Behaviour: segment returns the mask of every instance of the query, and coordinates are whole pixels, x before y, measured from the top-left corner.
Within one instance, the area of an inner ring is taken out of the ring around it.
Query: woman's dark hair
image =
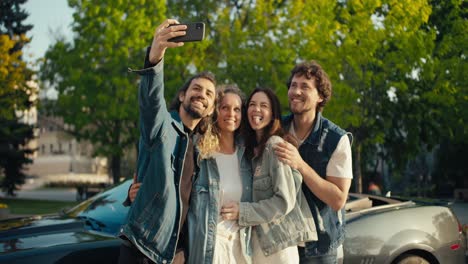
[[[244,136],[247,155],[254,156],[254,148],[258,147],[259,151],[258,155],[262,155],[266,143],[270,137],[274,135],[282,137],[289,141],[293,144],[297,146],[297,143],[293,141],[288,137],[285,137],[286,135],[281,125],[281,106],[278,98],[274,92],[271,89],[263,87],[258,87],[252,92],[246,102],[246,107],[244,107],[243,122],[247,122],[244,126]],[[272,119],[268,125],[264,129],[263,127],[264,132],[262,138],[257,142],[255,130],[252,129],[249,123],[247,114],[250,101],[255,94],[263,91],[270,101],[272,114]]]

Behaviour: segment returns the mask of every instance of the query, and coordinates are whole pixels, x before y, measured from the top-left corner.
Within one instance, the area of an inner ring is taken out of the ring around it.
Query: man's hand
[[[175,264],[184,264],[185,262],[185,260],[184,251],[179,251],[175,256],[173,262]]]
[[[224,220],[237,220],[239,217],[239,203],[237,202],[229,202],[228,204],[224,205],[221,209],[221,215]]]
[[[304,161],[300,155],[298,149],[291,144],[286,142],[280,142],[273,148],[280,161],[299,171],[303,177],[303,181],[311,192],[315,194],[319,199],[328,205],[334,210],[337,211],[341,209],[345,204],[351,183],[351,179],[349,178],[335,177],[331,175],[327,175],[326,178],[322,178],[317,172]]]
[[[142,183],[137,183],[137,176],[135,172],[133,179],[133,182],[130,188],[128,195],[129,198],[132,203],[135,199],[141,184]]]
[[[170,42],[167,40],[178,36],[182,36],[186,34],[186,25],[179,25],[170,27],[171,24],[179,24],[178,20],[172,19],[167,19],[160,25],[155,29],[154,35],[149,56],[149,61],[153,64],[157,64],[164,56],[165,52],[167,48],[179,47],[185,44],[182,42]]]
[[[304,162],[297,148],[291,144],[285,141],[278,143],[274,146],[274,150],[280,161],[288,165],[292,168],[300,171],[301,166]]]

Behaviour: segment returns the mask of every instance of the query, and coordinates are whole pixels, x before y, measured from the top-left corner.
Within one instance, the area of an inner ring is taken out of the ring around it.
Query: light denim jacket
[[[244,226],[250,226],[257,225],[254,229],[257,235],[264,254],[269,255],[288,247],[297,245],[301,242],[308,241],[317,240],[317,235],[313,218],[310,210],[301,189],[302,177],[299,172],[279,161],[273,149],[274,145],[284,140],[277,136],[272,136],[267,142],[265,148],[261,157],[254,157],[253,162],[254,173],[253,182],[253,199],[254,203],[240,203],[240,208],[239,225]]]
[[[138,90],[140,118],[140,130],[139,151],[137,172],[138,182],[142,183],[137,195],[129,211],[125,222],[121,229],[121,234],[127,238],[145,255],[156,263],[170,263],[174,257],[179,234],[181,213],[181,201],[179,185],[181,173],[187,147],[188,135],[184,131],[183,124],[177,112],[168,112],[164,95],[163,72],[163,60],[156,65],[136,72],[141,76],[140,86]]]
[[[219,197],[220,171],[222,174],[222,168],[218,168],[215,158],[201,159],[199,174],[193,185],[191,197],[191,201],[188,213],[189,250],[187,263],[193,264],[206,263],[212,263],[215,244],[219,212]],[[252,195],[252,174],[250,162],[244,155],[245,149],[241,144],[237,144],[237,155],[239,162],[242,185],[243,189],[241,197],[241,201],[250,203]],[[240,229],[241,244],[243,251],[245,260],[250,264],[252,252],[250,240],[251,236],[251,227],[244,227]]]

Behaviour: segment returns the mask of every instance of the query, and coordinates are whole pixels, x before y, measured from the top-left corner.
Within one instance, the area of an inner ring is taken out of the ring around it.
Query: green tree
[[[271,87],[278,92],[284,104],[286,100],[286,91],[284,87],[287,75],[295,60],[291,47],[282,42],[284,33],[288,31],[284,18],[287,14],[289,6],[285,2],[277,1],[259,1],[255,3],[251,1],[196,1],[187,2],[183,1],[168,1],[168,16],[177,18],[181,21],[201,21],[207,24],[206,40],[201,43],[190,44],[182,49],[172,50],[166,56],[166,61],[171,59],[171,64],[165,67],[171,69],[174,56],[180,63],[183,58],[189,63],[181,64],[183,68],[168,72],[186,72],[190,73],[189,69],[204,70],[209,70],[215,73],[219,83],[235,83],[247,93],[259,86]]]
[[[401,170],[407,156],[383,150],[390,144],[386,136],[396,132],[402,142],[406,142],[407,132],[412,128],[404,125],[417,125],[409,122],[399,123],[392,123],[394,119],[407,121],[407,114],[398,111],[399,93],[408,90],[406,80],[408,75],[421,64],[420,59],[425,56],[426,46],[430,47],[433,34],[418,30],[427,22],[430,8],[425,1],[353,1],[332,1],[284,1],[238,2],[234,7],[228,4],[220,5],[217,17],[215,41],[217,47],[209,47],[220,61],[210,64],[223,66],[218,69],[221,76],[229,77],[247,92],[259,84],[275,87],[283,105],[287,104],[286,91],[284,84],[294,64],[300,61],[313,59],[322,64],[331,77],[334,87],[334,94],[331,103],[325,109],[325,114],[341,126],[353,132],[355,138],[353,146],[355,164],[354,165],[357,191],[362,191],[362,177],[361,168],[367,168],[368,163],[375,163],[377,154],[390,161],[395,159],[395,167]],[[410,140],[405,153],[414,153],[417,145]]]
[[[34,27],[33,26],[24,24],[24,20],[30,15],[21,7],[27,0],[2,0],[0,3],[0,34],[6,34],[12,39],[17,36],[25,34]],[[14,47],[10,50],[13,52],[21,50],[25,44],[27,44],[30,40],[26,38],[22,38],[15,42]]]
[[[425,58],[433,45],[434,32],[421,30],[426,25],[431,9],[425,0],[414,1],[378,0],[361,2],[357,0],[333,1],[318,0],[314,1],[222,1],[210,2],[209,7],[216,11],[208,15],[206,20],[209,24],[208,45],[203,55],[205,64],[216,73],[221,81],[237,83],[247,93],[257,86],[269,86],[276,90],[283,105],[287,105],[285,82],[294,64],[298,61],[316,59],[328,71],[334,85],[334,97],[324,113],[341,126],[353,132],[355,138],[353,148],[355,164],[356,191],[362,192],[362,170],[376,166],[376,160],[383,159],[396,171],[402,172],[409,157],[414,156],[419,150],[419,127],[424,121],[419,117],[429,107],[414,99],[421,95],[411,89],[412,74],[425,64],[420,59]],[[206,13],[199,2],[194,0],[189,13],[195,17]],[[403,106],[407,109],[417,105],[421,110],[414,112],[399,111]],[[168,8],[177,14],[187,14],[179,8]],[[180,5],[182,1],[170,1]]]
[[[354,133],[355,139],[353,144],[355,185],[357,191],[362,191],[362,174],[367,170],[376,170],[379,160],[385,160],[395,177],[402,174],[408,161],[422,149],[429,149],[437,143],[446,125],[453,134],[466,135],[466,90],[466,82],[463,78],[466,67],[464,51],[466,46],[466,15],[461,0],[443,1],[412,0],[268,1],[182,1],[178,0],[158,1],[142,1],[130,4],[126,1],[108,0],[96,6],[89,1],[69,1],[76,10],[74,23],[75,39],[71,44],[60,40],[49,52],[44,68],[46,79],[55,84],[59,92],[58,107],[66,122],[75,125],[75,132],[99,145],[101,153],[112,154],[126,144],[106,139],[124,135],[135,135],[136,104],[135,95],[136,78],[122,75],[123,68],[129,65],[137,68],[144,52],[142,48],[150,43],[154,27],[166,17],[173,17],[182,22],[202,21],[207,24],[205,41],[185,44],[184,48],[170,50],[165,57],[166,99],[171,100],[180,85],[195,72],[210,70],[216,74],[219,83],[236,83],[247,93],[257,86],[271,86],[280,97],[283,106],[287,105],[285,82],[294,64],[300,61],[315,59],[328,71],[334,86],[333,99],[325,109],[325,115],[341,126]],[[118,129],[111,124],[115,119],[131,125],[132,134]],[[454,106],[457,114],[443,121],[443,112]],[[441,14],[451,5],[458,7],[445,18]],[[443,74],[447,68],[450,73],[450,78]],[[112,151],[102,149],[116,146]],[[125,141],[136,140],[134,136]]]
[[[447,185],[460,188],[468,187],[465,175],[468,168],[463,160],[468,154],[467,146],[468,142],[468,89],[468,81],[466,77],[468,66],[466,55],[468,48],[468,13],[465,1],[450,1],[430,0],[433,11],[429,19],[428,30],[436,31],[435,46],[421,74],[423,80],[417,88],[425,91],[423,99],[426,103],[432,106],[430,112],[426,113],[426,117],[430,123],[432,145],[439,144],[437,151],[435,163],[436,167],[433,176],[433,180],[440,189]]]
[[[429,62],[422,72],[423,81],[421,86],[428,87],[428,91],[424,94],[424,99],[432,106],[433,110],[430,116],[438,126],[437,133],[433,136],[438,140],[441,135],[447,140],[468,144],[468,103],[468,80],[465,75],[468,70],[468,64],[466,56],[466,52],[468,49],[468,13],[466,2],[459,0],[448,1],[432,0],[433,12],[429,21],[429,27],[436,33],[435,46],[430,57]]]
[[[25,36],[26,32],[32,28],[32,25],[25,25],[24,22],[28,15],[21,7],[25,0],[6,0],[0,2],[0,167],[1,189],[11,195],[15,195],[19,185],[23,184],[26,176],[23,170],[25,165],[31,162],[30,155],[34,150],[28,147],[27,143],[34,138],[33,126],[21,121],[25,112],[35,104],[35,90],[27,84],[33,73],[21,59],[22,53],[21,48],[30,41]]]
[[[26,63],[20,59],[22,53],[21,50],[12,51],[18,41],[12,40],[8,35],[2,34],[0,36],[0,136],[0,176],[2,176],[1,189],[11,195],[15,195],[19,185],[23,184],[26,176],[23,170],[25,165],[31,162],[30,155],[34,150],[27,147],[28,140],[34,139],[33,126],[20,121],[24,112],[35,104],[33,94],[37,92],[31,87],[27,85],[27,80],[30,75],[30,71],[27,67]]]
[[[420,60],[425,57],[432,44],[433,34],[420,30],[427,22],[431,9],[426,1],[396,1],[392,0],[376,1],[340,1],[335,8],[337,28],[331,38],[335,43],[326,54],[330,59],[324,58],[328,69],[332,69],[330,74],[335,81],[334,91],[336,95],[327,111],[329,116],[354,134],[353,152],[355,184],[355,191],[362,192],[363,171],[377,166],[376,162],[380,159],[387,163],[395,174],[402,172],[409,157],[414,156],[419,148],[417,128],[422,122],[413,122],[421,116],[419,111],[409,111],[405,106],[411,104],[419,95],[408,85],[414,72],[424,63]]]
[[[58,98],[53,108],[53,114],[63,117],[65,123],[73,125],[73,129],[68,131],[79,139],[90,141],[94,146],[95,155],[109,156],[112,176],[114,183],[119,183],[121,159],[125,150],[136,146],[138,135],[138,110],[136,92],[138,79],[136,74],[127,74],[127,67],[142,67],[146,48],[151,42],[155,24],[163,20],[166,11],[164,1],[150,0],[131,1],[113,0],[100,1],[97,5],[95,1],[87,0],[81,1],[69,0],[69,4],[74,10],[72,28],[74,35],[73,41],[59,40],[48,49],[41,70],[41,79],[47,82],[58,91]]]
[[[354,154],[355,162],[356,190],[361,192],[359,169],[367,170],[378,167],[377,161],[382,160],[389,166],[392,177],[396,180],[406,173],[408,163],[420,153],[429,151],[442,142],[444,137],[455,138],[466,138],[466,79],[464,75],[467,67],[465,55],[467,35],[466,10],[464,15],[461,1],[391,1],[341,1],[336,10],[339,29],[337,50],[333,52],[339,59],[335,65],[334,77],[341,80],[335,84],[335,90],[340,96],[334,101],[346,109],[334,104],[335,108],[329,113],[342,124],[355,134]]]

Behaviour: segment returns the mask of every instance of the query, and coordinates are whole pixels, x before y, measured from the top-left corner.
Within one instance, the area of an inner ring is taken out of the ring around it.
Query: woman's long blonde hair
[[[215,152],[219,151],[219,142],[220,132],[217,123],[217,119],[219,112],[219,108],[224,98],[227,93],[231,93],[239,96],[241,100],[241,107],[244,107],[245,96],[243,92],[235,85],[222,85],[217,87],[216,92],[216,108],[212,117],[212,121],[208,124],[206,132],[202,135],[200,137],[197,142],[197,146],[199,153],[198,160],[209,158],[211,158]],[[241,127],[239,127],[235,132],[236,136],[241,128]],[[242,127],[242,121],[241,124]]]

